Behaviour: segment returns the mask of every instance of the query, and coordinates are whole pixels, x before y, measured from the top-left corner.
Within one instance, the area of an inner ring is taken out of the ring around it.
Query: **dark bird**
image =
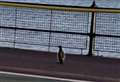
[[[57,55],[57,59],[59,64],[63,64],[65,59],[65,55],[63,50],[61,45],[60,47],[59,45],[59,50]]]

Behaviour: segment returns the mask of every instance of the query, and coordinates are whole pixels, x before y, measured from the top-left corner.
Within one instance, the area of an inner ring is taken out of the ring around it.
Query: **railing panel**
[[[84,33],[88,33],[89,31],[89,13],[85,12],[77,12],[63,11],[52,11],[53,16],[52,17],[52,26],[51,30],[58,31],[71,32]]]
[[[120,14],[118,13],[97,13],[96,16],[96,34],[110,35],[115,35],[120,36]]]
[[[27,28],[40,29],[49,30],[50,29],[51,17],[51,10],[41,9],[33,9],[27,8],[23,9],[22,7],[22,9],[18,8],[17,11],[17,17],[16,24],[17,28]]]
[[[43,45],[48,46],[49,42],[49,32],[37,32],[39,31],[35,32],[37,31],[22,30],[16,30],[16,37],[15,42],[19,44],[26,44],[31,45],[29,44],[34,45],[41,45],[42,46]]]
[[[110,52],[120,52],[120,38],[108,37],[96,37],[95,44],[95,50],[99,51]]]
[[[14,42],[14,38],[15,34],[14,35],[15,32],[16,31],[12,29],[0,28],[0,41],[3,42],[8,42],[13,43]]]
[[[50,45],[53,46],[59,46],[60,45],[66,48],[74,48],[83,49],[87,49],[87,44],[88,36],[79,35],[73,34],[57,33],[51,33]]]
[[[12,7],[0,7],[0,26],[13,27],[15,27],[15,22],[16,20],[15,21],[16,17],[16,10],[15,12],[16,8]]]
[[[120,14],[118,13],[97,13],[96,16],[96,34],[97,34],[95,38],[95,50],[99,51],[110,52],[120,52]]]

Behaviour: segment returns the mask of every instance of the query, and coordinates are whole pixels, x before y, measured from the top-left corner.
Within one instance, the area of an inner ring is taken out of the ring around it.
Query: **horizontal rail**
[[[46,32],[59,33],[71,34],[75,34],[78,35],[76,34],[81,35],[89,35],[89,33],[84,33],[72,32],[60,31],[58,31],[54,30],[56,31],[52,30],[46,30],[38,29],[26,28],[22,28],[10,27],[1,27],[0,25],[0,28],[12,29],[15,30],[13,29],[19,30],[23,30],[36,31]]]
[[[120,36],[116,35],[111,35],[99,34],[93,34],[93,36],[107,37],[118,38],[120,38]]]
[[[104,13],[102,12],[107,13],[120,13],[120,9],[110,8],[94,8],[86,7],[72,6],[65,6],[55,5],[41,4],[33,4],[31,3],[32,4],[28,3],[12,2],[8,2],[0,1],[0,6],[6,6],[13,7],[28,8],[37,8],[42,9],[57,10],[63,11],[78,12],[100,12]]]
[[[93,33],[92,35],[89,33],[82,33],[74,32],[60,31],[52,30],[48,30],[36,29],[28,28],[24,28],[12,27],[8,27],[0,26],[0,28],[12,29],[15,30],[13,29],[19,30],[23,30],[36,31],[46,32],[59,33],[72,34],[80,35],[91,36],[95,37],[98,36],[103,37],[107,37],[120,38],[120,36],[116,35],[109,35],[101,34],[97,34]]]

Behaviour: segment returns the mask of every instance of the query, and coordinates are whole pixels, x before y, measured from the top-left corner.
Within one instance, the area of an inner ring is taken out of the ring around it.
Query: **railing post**
[[[94,35],[94,31],[95,27],[94,29],[95,19],[95,14],[96,13],[92,12],[91,21],[90,31],[89,38],[90,38],[89,45],[89,49],[88,56],[93,56],[93,43]],[[91,8],[95,8],[95,1],[94,1],[91,7]]]
[[[14,29],[15,27],[14,32],[14,45],[13,43],[14,47],[13,45],[14,49],[16,46],[16,34],[17,22],[17,8],[15,8],[15,25]]]
[[[49,32],[50,30],[49,35],[49,39],[48,48],[48,52],[50,52],[51,42],[51,37],[52,25],[52,20],[53,14],[53,10],[51,10],[51,11],[50,15],[51,13],[50,20],[50,27]]]

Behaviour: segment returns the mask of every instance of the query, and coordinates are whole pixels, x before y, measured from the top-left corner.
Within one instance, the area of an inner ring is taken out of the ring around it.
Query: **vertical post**
[[[50,52],[50,47],[51,47],[50,43],[51,39],[51,33],[52,27],[52,23],[53,11],[51,9],[51,13],[49,14],[51,14],[50,19],[50,24],[49,35],[49,39],[48,48],[48,52]]]
[[[89,37],[90,38],[89,45],[89,49],[88,56],[93,56],[93,51],[92,53],[93,45],[94,34],[94,30],[95,18],[95,14],[96,13],[92,12],[91,20],[91,24]],[[91,8],[95,8],[95,1],[94,1],[91,7]]]
[[[15,49],[16,45],[16,34],[17,22],[17,8],[15,8],[15,23],[14,36],[14,45],[13,43]]]

